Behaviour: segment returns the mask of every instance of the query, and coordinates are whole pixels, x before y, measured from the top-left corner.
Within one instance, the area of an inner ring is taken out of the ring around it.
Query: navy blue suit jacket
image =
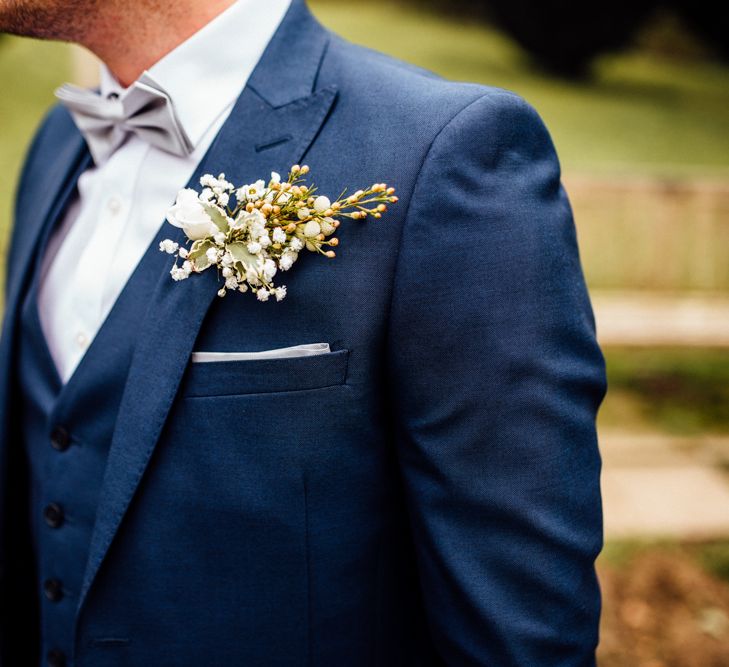
[[[578,251],[574,222],[553,142],[538,112],[518,94],[502,88],[450,80],[349,42],[321,26],[302,0],[295,0],[192,181],[209,170],[240,184],[306,162],[322,194],[384,181],[396,187],[400,199],[381,220],[343,221],[335,260],[305,252],[287,275],[289,293],[283,301],[258,302],[251,293],[216,298],[218,276],[211,270],[178,284],[169,278],[169,256],[159,253],[159,284],[134,326],[139,335],[111,445],[77,616],[77,667],[159,665],[486,665],[496,667],[593,666],[602,600],[593,562],[604,544],[595,415],[607,389],[605,371]],[[9,371],[16,338],[19,297],[26,288],[31,257],[44,228],[58,216],[57,203],[89,162],[85,143],[64,107],[53,107],[33,140],[23,172],[8,259],[6,309],[0,355],[0,484],[9,485],[8,446],[13,444]],[[330,342],[331,353],[297,358],[190,364],[191,351],[251,351],[319,341]],[[10,576],[4,557],[10,535],[3,495],[0,499],[0,573],[4,589]],[[86,640],[98,636],[130,639],[99,648]],[[12,616],[14,601],[4,595],[4,610]]]

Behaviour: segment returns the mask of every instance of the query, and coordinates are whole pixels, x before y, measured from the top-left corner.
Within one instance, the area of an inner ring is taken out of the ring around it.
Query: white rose
[[[195,190],[187,188],[178,192],[175,204],[167,211],[166,220],[175,227],[182,228],[190,240],[197,240],[205,238],[219,232],[217,228],[201,203]]]

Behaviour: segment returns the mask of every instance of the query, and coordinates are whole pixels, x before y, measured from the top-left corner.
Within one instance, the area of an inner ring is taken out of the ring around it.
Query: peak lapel
[[[65,208],[82,172],[92,164],[91,157],[83,137],[69,118],[68,123],[68,133],[63,136],[52,156],[51,160],[40,165],[41,173],[29,174],[25,186],[31,190],[25,201],[32,201],[35,206],[38,202],[38,207],[31,210],[19,210],[15,221],[17,242],[13,250],[15,256],[15,270],[8,278],[6,307],[10,315],[16,311],[16,303],[27,281],[33,262],[33,258],[38,250],[42,239]]]
[[[170,257],[160,252],[160,278],[140,330],[108,457],[86,569],[77,608],[77,620],[89,589],[144,473],[173,402],[203,320],[219,288],[217,272],[212,268],[177,284],[169,275]],[[301,160],[328,114],[337,93],[333,86],[313,92],[317,73],[328,42],[328,34],[308,10],[304,0],[294,0],[268,45],[218,136],[199,165],[187,187],[197,187],[201,174],[225,172],[227,180],[239,184],[267,177],[271,171],[283,172]],[[163,222],[159,238],[171,238],[181,243],[185,240],[183,232]],[[228,298],[251,298],[251,294],[231,294]],[[298,54],[294,67],[290,66],[292,53]]]
[[[7,470],[8,446],[18,444],[11,436],[11,371],[21,297],[30,278],[34,260],[42,241],[68,201],[80,175],[90,164],[91,160],[82,136],[71,123],[70,131],[59,144],[53,154],[53,158],[40,165],[41,173],[30,173],[25,185],[29,190],[26,201],[33,202],[33,209],[18,211],[15,226],[16,240],[12,248],[14,256],[14,271],[7,275],[5,314],[0,345],[0,488],[7,489],[11,484],[11,471]],[[0,573],[4,570],[3,558],[6,552],[3,542],[5,513],[4,494],[0,494]]]

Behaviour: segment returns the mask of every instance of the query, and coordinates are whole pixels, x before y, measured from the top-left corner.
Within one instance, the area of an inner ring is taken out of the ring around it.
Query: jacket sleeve
[[[387,362],[397,447],[428,621],[437,650],[448,665],[587,667],[594,665],[602,598],[593,562],[604,545],[600,486],[601,461],[594,420],[607,388],[604,358],[596,339],[594,318],[581,266],[571,207],[560,179],[560,165],[549,133],[537,111],[517,93],[494,88],[461,110],[436,136],[425,158],[407,211],[397,261],[387,339]]]

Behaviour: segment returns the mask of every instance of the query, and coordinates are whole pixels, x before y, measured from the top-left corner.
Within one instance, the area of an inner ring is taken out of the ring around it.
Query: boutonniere
[[[273,278],[278,272],[290,269],[303,248],[333,259],[338,241],[334,234],[342,218],[363,219],[369,216],[380,218],[387,209],[387,204],[396,202],[395,189],[381,182],[345,197],[346,189],[335,202],[317,192],[317,187],[303,183],[309,166],[293,165],[285,182],[275,171],[267,185],[263,180],[238,187],[226,180],[224,173],[216,177],[208,173],[200,178],[201,192],[188,188],[178,191],[175,204],[167,211],[166,219],[171,225],[183,229],[191,245],[184,247],[169,239],[160,242],[160,250],[175,256],[175,263],[170,272],[175,281],[186,279],[192,274],[216,267],[226,282],[217,294],[222,297],[230,290],[251,291],[263,302],[274,296],[279,301],[286,296],[286,285],[274,285]]]

